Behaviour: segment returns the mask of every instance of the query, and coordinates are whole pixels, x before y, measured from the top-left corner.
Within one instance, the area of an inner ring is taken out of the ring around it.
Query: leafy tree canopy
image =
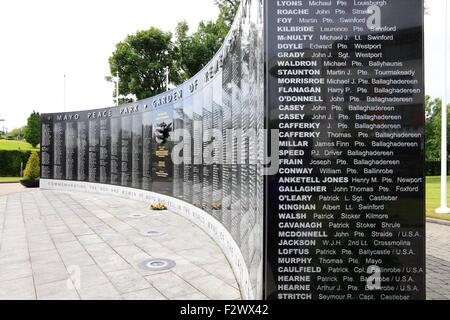
[[[182,82],[192,77],[204,67],[212,58],[220,48],[226,35],[228,34],[229,27],[219,20],[217,22],[209,21],[207,22],[201,21],[197,31],[191,35],[188,35],[189,27],[186,21],[183,21],[178,24],[176,31],[176,41],[175,45],[176,55],[176,64],[179,74],[179,81]]]
[[[239,7],[241,1],[239,0],[214,0],[220,11],[218,21],[222,21],[224,23],[230,28],[234,20],[234,18]]]
[[[8,137],[6,138],[17,139],[19,135],[20,136],[23,137],[26,131],[27,126],[22,126],[24,127],[16,128],[12,130],[6,135],[4,136]]]
[[[171,70],[174,63],[173,45],[171,41],[172,34],[168,32],[164,32],[156,28],[152,27],[148,30],[139,31],[132,35],[128,35],[124,41],[117,44],[115,52],[109,59],[110,71],[112,75],[119,74],[119,94],[123,96],[133,95],[139,100],[158,94],[165,91],[166,75],[166,69],[167,65]],[[171,73],[172,81],[177,81],[177,73]],[[123,98],[121,102],[130,102],[130,99]],[[113,81],[113,77],[107,77],[107,81]]]
[[[27,123],[26,131],[24,136],[27,142],[31,144],[34,149],[40,142],[41,129],[40,118],[40,114],[34,111],[33,112],[29,117]]]
[[[433,100],[427,94],[425,104],[425,113],[426,121],[425,125],[426,145],[426,158],[430,160],[435,160],[440,159],[441,155],[441,124],[442,120],[441,111],[442,103],[441,99],[437,98]],[[447,123],[448,133],[450,128],[450,117],[448,117]],[[450,139],[448,134],[447,139],[447,147],[450,148]],[[447,107],[447,113],[450,109],[450,103]]]
[[[114,76],[119,75],[119,94],[121,98],[119,103],[131,102],[136,99],[140,100],[166,91],[166,67],[169,66],[169,81],[177,85],[192,77],[197,73],[209,62],[220,47],[231,26],[241,0],[214,0],[220,11],[217,21],[201,21],[196,32],[189,34],[189,27],[185,20],[180,22],[176,29],[176,39],[172,42],[172,34],[152,27],[148,30],[139,31],[135,34],[127,36],[125,40],[116,45],[116,49],[109,59],[110,71],[112,76],[106,77],[107,81],[114,82]],[[116,92],[115,88],[113,95],[115,98]]]

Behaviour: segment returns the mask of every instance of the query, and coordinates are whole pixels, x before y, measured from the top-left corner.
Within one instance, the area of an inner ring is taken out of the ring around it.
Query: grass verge
[[[24,178],[18,177],[0,177],[0,182],[18,182]]]
[[[441,190],[440,185],[440,176],[430,176],[426,178],[426,213],[427,217],[446,220],[450,222],[450,215],[443,214],[439,214],[435,213],[435,209],[440,208],[440,194]],[[448,187],[447,192],[447,198],[449,200],[450,190]],[[447,177],[447,182],[450,187],[450,177]]]
[[[8,140],[0,140],[0,150],[15,151],[19,150],[24,151],[29,151],[27,150],[35,151],[39,151],[40,147],[38,146],[37,148],[33,148],[32,145],[24,141]]]

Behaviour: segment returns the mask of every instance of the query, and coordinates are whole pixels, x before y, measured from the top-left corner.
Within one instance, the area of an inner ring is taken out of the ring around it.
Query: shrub
[[[26,167],[24,171],[24,179],[27,180],[34,180],[39,178],[40,176],[40,163],[39,156],[37,152],[33,151],[27,163]]]
[[[21,163],[26,164],[31,154],[31,151],[18,151],[0,150],[0,177],[19,177],[21,170]]]
[[[441,174],[441,161],[439,160],[426,160],[425,165],[426,172],[426,176],[440,176]],[[450,167],[450,161],[447,166],[447,175],[448,175]]]

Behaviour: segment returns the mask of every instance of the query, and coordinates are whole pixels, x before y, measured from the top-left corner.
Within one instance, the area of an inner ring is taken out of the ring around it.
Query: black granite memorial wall
[[[96,110],[42,115],[41,174],[42,181],[75,181],[148,191],[182,200],[223,226],[231,236],[236,245],[222,248],[237,260],[231,263],[240,280],[246,297],[274,299],[363,300],[404,300],[424,298],[424,112],[423,69],[423,4],[421,0],[350,1],[301,1],[243,0],[235,21],[221,49],[202,71],[179,87],[156,96],[129,104]],[[273,173],[266,164],[270,158],[279,159],[271,164]]]
[[[329,300],[402,300],[425,299],[424,205],[424,131],[423,0],[388,0],[384,1],[266,1],[267,114],[270,128],[279,130],[280,144],[280,158],[278,174],[268,176],[267,238],[266,297],[270,299]]]

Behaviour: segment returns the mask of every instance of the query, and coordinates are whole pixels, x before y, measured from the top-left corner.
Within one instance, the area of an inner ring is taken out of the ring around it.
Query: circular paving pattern
[[[137,212],[138,213],[133,213],[129,215],[128,214],[128,218],[132,218],[137,219],[143,218],[147,216],[145,213],[141,213]]]
[[[165,234],[165,232],[164,231],[148,230],[144,230],[146,231],[142,231],[140,234],[147,237],[157,236],[161,236]]]
[[[159,271],[168,270],[176,266],[176,265],[175,261],[168,259],[153,259],[149,260],[146,260],[140,263],[139,267],[145,270],[152,271]]]

